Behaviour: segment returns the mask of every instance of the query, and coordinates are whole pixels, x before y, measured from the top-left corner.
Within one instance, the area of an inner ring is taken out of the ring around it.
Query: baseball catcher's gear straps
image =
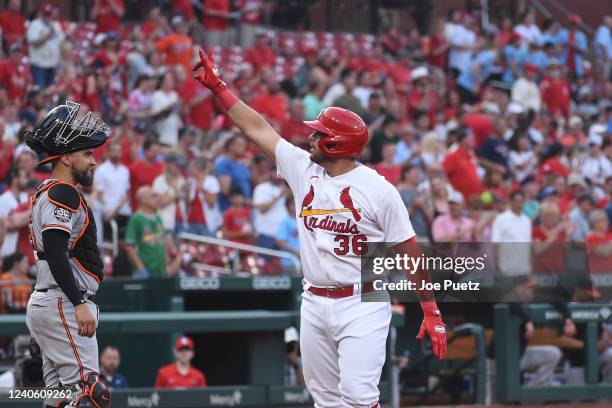
[[[69,183],[59,182],[52,185],[48,190],[48,197],[50,202],[67,210],[74,212],[78,211],[81,205],[81,196],[75,187]]]
[[[111,408],[111,391],[98,379],[98,375],[95,373],[90,373],[86,375],[84,383],[82,385],[82,392],[77,397],[72,406],[80,408]]]
[[[72,248],[73,259],[80,269],[95,279],[98,284],[104,279],[104,267],[97,241],[97,230],[91,209],[85,205],[85,223],[80,233],[73,243]],[[85,199],[81,196],[82,202],[85,203]]]

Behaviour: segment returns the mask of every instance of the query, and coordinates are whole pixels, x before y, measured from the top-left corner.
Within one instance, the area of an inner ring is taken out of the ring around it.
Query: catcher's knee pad
[[[111,391],[98,379],[98,375],[94,373],[89,373],[86,377],[82,387],[81,393],[77,396],[73,406],[76,408],[111,408]]]

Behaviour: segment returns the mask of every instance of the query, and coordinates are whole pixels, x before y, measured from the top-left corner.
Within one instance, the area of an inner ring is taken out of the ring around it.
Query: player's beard
[[[315,163],[321,165],[325,162],[326,159],[323,154],[319,151],[313,151],[310,156],[310,160]]]
[[[74,169],[72,170],[72,174],[75,181],[77,183],[84,187],[90,187],[93,183],[93,170],[92,170],[88,168],[84,172],[80,172]]]

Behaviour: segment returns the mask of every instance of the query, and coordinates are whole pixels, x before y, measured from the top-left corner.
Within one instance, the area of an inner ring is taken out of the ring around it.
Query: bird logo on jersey
[[[315,228],[341,233],[356,234],[360,233],[356,223],[352,223],[350,219],[343,222],[338,222],[333,219],[332,214],[351,213],[355,222],[361,221],[361,208],[355,208],[353,201],[349,193],[350,187],[347,187],[342,190],[340,196],[340,203],[345,207],[340,209],[314,209],[311,205],[315,197],[315,191],[312,184],[309,191],[303,199],[299,218],[303,218],[305,227],[310,231],[314,231]],[[325,216],[323,219],[313,218],[313,216]]]

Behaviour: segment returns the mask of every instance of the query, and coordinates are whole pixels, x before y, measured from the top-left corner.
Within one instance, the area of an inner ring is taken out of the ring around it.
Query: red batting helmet
[[[345,157],[358,158],[368,140],[368,132],[367,127],[363,120],[356,114],[346,109],[335,107],[330,107],[323,110],[319,115],[317,120],[303,122],[309,127],[327,136],[319,138],[318,145],[325,155],[329,157]]]

